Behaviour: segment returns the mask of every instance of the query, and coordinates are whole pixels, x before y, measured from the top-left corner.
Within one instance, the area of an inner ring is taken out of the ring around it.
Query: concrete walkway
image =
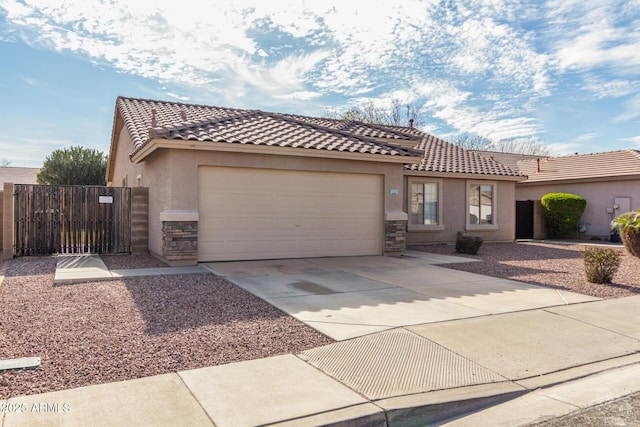
[[[202,266],[178,267],[154,268],[111,270],[106,267],[99,255],[91,254],[87,255],[59,255],[57,258],[56,270],[54,279],[54,283],[59,284],[77,283],[90,281],[105,280],[109,280],[126,277],[153,276],[183,274],[206,273],[210,271]]]
[[[50,425],[167,425],[240,426],[269,425],[295,426],[326,425],[379,426],[394,425],[515,426],[556,417],[640,390],[640,328],[636,325],[640,309],[640,296],[602,301],[563,294],[556,298],[537,293],[537,287],[482,277],[464,276],[472,281],[447,280],[433,264],[453,260],[410,257],[396,259],[359,257],[350,259],[294,260],[255,263],[251,266],[240,263],[218,264],[210,268],[227,268],[228,278],[243,279],[245,285],[305,317],[310,324],[321,324],[313,313],[330,313],[339,318],[334,334],[347,337],[336,343],[298,353],[179,372],[140,379],[13,398],[1,403],[2,427]],[[434,310],[445,303],[440,312],[476,310],[469,315],[423,321],[418,312]],[[362,334],[362,327],[376,327],[370,316],[386,316],[381,329]],[[361,300],[374,291],[383,291],[381,299]],[[396,326],[398,316],[405,311],[409,321]],[[337,279],[348,288],[336,293]],[[499,310],[500,302],[512,304],[508,310]],[[350,311],[350,318],[337,316],[344,310]],[[93,268],[87,260],[79,269]],[[370,311],[376,307],[387,307],[387,311]],[[309,310],[309,298],[318,305]],[[529,306],[519,305],[530,297]]]

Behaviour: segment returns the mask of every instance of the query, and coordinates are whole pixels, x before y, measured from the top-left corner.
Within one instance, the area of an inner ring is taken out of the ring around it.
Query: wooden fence
[[[100,253],[131,253],[131,188],[91,186],[58,186],[15,184],[14,195],[14,209],[15,237],[14,256],[34,255]]]

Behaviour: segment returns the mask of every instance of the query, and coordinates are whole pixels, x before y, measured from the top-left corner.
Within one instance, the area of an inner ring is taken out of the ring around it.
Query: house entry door
[[[533,239],[534,233],[534,202],[530,200],[525,201],[516,201],[516,239]]]

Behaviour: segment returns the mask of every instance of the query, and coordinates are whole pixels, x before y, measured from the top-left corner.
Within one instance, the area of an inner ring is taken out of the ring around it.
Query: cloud
[[[554,143],[546,144],[546,147],[549,149],[551,156],[565,156],[572,155],[578,152],[579,148],[581,148],[581,144],[576,142],[565,142],[563,143]]]
[[[6,158],[11,161],[11,166],[22,167],[41,167],[44,160],[54,150],[68,147],[73,144],[69,141],[59,139],[32,137],[26,138],[18,136],[4,135],[0,138],[0,152],[3,153],[1,157]]]
[[[190,97],[186,96],[182,96],[171,92],[166,92],[167,95],[173,98],[183,102],[187,102],[190,101]]]
[[[611,98],[620,98],[640,92],[640,81],[636,80],[622,79],[606,79],[602,76],[592,74],[585,76],[585,80],[586,84],[585,89],[595,94],[598,99]]]
[[[639,136],[623,138],[619,138],[619,141],[626,142],[630,142],[640,148],[640,134]]]
[[[640,15],[638,8],[631,7],[633,2],[594,2],[554,0],[548,2],[547,16],[550,22],[550,27],[557,27],[550,34],[555,40],[553,44],[554,55],[561,70],[571,69],[578,70],[590,70],[597,67],[605,67],[612,71],[622,74],[637,74],[637,68],[640,64],[640,35],[637,31]]]
[[[615,117],[614,122],[621,122],[633,119],[640,117],[640,93],[630,98],[627,102],[624,103],[624,107],[625,111],[621,114]]]
[[[322,0],[311,2],[290,1],[236,0],[205,7],[200,0],[142,2],[85,0],[0,0],[0,41],[15,37],[33,46],[83,57],[99,66],[155,80],[165,87],[165,95],[182,100],[204,100],[261,109],[263,104],[294,108],[299,113],[314,114],[331,102],[341,105],[370,99],[381,105],[394,98],[419,105],[429,128],[443,133],[468,132],[499,139],[530,137],[545,131],[537,113],[541,100],[553,96],[557,83],[566,73],[579,72],[584,76],[580,94],[592,97],[634,97],[640,90],[636,73],[640,62],[640,39],[637,8],[632,2],[598,3],[575,0],[549,0],[545,2],[478,0],[447,2],[428,0],[341,2]],[[636,105],[632,98],[620,120],[627,120]],[[604,78],[593,70],[607,69]]]
[[[576,142],[583,142],[591,140],[597,137],[598,135],[594,133],[591,133],[587,134],[579,135],[579,136],[575,138]]]

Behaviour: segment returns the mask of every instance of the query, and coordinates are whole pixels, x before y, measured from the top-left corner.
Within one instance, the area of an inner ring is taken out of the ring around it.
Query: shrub
[[[634,256],[640,258],[640,210],[625,213],[621,215],[612,222],[612,227],[616,227],[619,231],[623,243],[628,252]]]
[[[599,284],[610,283],[618,269],[621,261],[621,256],[620,251],[611,248],[597,247],[592,247],[581,250],[581,255],[584,261],[586,277],[589,282]]]
[[[480,237],[467,236],[463,234],[459,233],[456,240],[456,253],[463,253],[473,255],[477,254],[484,240]]]
[[[575,230],[586,206],[586,200],[582,197],[577,195],[566,193],[550,193],[545,195],[541,199],[541,204],[551,232],[551,237],[560,237],[568,235]]]

